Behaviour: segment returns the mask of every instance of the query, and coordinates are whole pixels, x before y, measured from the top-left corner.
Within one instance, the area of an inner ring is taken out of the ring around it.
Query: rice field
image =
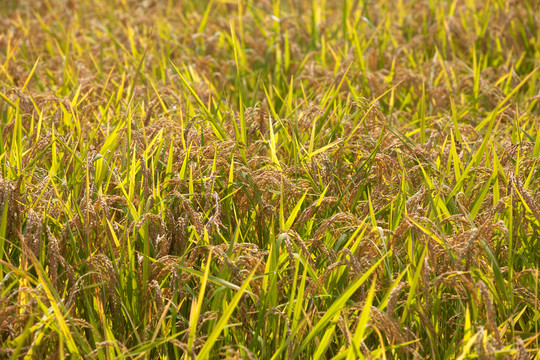
[[[0,14],[0,359],[540,359],[540,12],[537,0],[48,0],[2,0]]]

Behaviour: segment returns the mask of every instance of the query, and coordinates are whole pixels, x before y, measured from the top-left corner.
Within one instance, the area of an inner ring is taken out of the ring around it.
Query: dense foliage
[[[295,359],[344,358],[517,359],[539,358],[540,166],[540,13],[535,0],[343,0],[213,0],[209,1],[107,0],[3,0],[0,11],[0,358],[232,358]]]

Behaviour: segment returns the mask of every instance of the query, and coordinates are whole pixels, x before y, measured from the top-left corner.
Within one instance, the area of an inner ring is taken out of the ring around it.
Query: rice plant
[[[536,0],[207,0],[203,1],[115,0],[3,0],[0,13],[0,358],[13,359],[475,359],[540,359],[540,13]]]

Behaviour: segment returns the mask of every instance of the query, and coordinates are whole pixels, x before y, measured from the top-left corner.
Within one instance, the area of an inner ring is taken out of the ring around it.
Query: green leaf
[[[244,281],[242,285],[231,300],[230,302],[224,310],[222,315],[219,319],[217,323],[209,335],[204,345],[200,351],[197,357],[199,359],[206,359],[210,357],[210,353],[216,342],[219,336],[227,324],[230,318],[242,296],[249,285],[251,280],[255,274],[257,269],[261,262],[260,260],[252,271]]]

